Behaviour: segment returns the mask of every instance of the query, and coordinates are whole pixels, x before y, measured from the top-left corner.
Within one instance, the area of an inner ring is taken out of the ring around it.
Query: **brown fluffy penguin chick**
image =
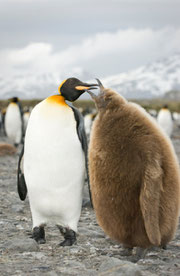
[[[172,145],[170,140],[162,131],[153,119],[148,115],[144,109],[133,103],[128,102],[121,96],[110,89],[106,89],[101,85],[101,90],[98,96],[91,94],[96,104],[98,111],[98,115],[94,122],[90,138],[89,153],[89,166],[90,180],[93,203],[99,225],[111,238],[123,244],[124,248],[132,248],[134,247],[147,248],[154,246],[160,246],[165,247],[168,242],[174,237],[178,221],[180,201],[180,175],[178,162]]]

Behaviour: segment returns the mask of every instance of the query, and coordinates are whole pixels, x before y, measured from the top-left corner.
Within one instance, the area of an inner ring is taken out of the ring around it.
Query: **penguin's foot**
[[[137,246],[135,255],[131,256],[129,260],[130,261],[134,263],[138,262],[140,259],[144,259],[148,250],[148,249],[138,247]]]
[[[124,247],[123,249],[124,250],[120,252],[120,255],[123,256],[131,256],[132,254],[132,252],[133,248]]]
[[[58,245],[63,246],[72,246],[76,241],[76,233],[72,230],[67,228],[63,229],[62,227],[57,227],[59,228],[62,235],[64,236],[65,240]]]
[[[33,230],[32,236],[31,236],[37,243],[42,244],[46,243],[45,237],[45,233],[44,228],[43,226],[38,226],[40,227],[34,227]]]

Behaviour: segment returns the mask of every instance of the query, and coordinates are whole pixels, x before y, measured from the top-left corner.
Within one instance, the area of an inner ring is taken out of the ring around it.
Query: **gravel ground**
[[[110,240],[103,232],[97,224],[94,212],[90,207],[83,207],[79,225],[79,233],[77,239],[77,244],[70,247],[59,247],[58,245],[63,239],[55,226],[46,226],[46,244],[40,245],[30,238],[31,230],[31,216],[29,207],[28,198],[24,203],[19,199],[16,188],[16,177],[18,153],[12,156],[8,156],[0,157],[0,275],[47,275],[51,276],[60,275],[157,275],[180,275],[180,225],[173,241],[169,243],[166,250],[161,249],[151,250],[144,259],[139,260],[136,264],[130,262],[128,257],[123,257],[119,254],[122,248],[119,244]],[[180,130],[175,129],[173,143],[180,160]],[[0,138],[0,142],[8,140],[1,134]],[[87,196],[85,195],[87,203]]]

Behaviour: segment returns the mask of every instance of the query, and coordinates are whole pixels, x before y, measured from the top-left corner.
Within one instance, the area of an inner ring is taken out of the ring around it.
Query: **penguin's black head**
[[[18,97],[14,97],[10,99],[11,102],[16,103],[19,101]]]
[[[95,89],[97,88],[93,86],[99,86],[96,84],[92,84],[84,83],[79,80],[76,78],[69,78],[67,79],[61,83],[58,89],[59,93],[67,100],[72,102],[76,100],[82,94],[88,90]]]
[[[164,109],[168,109],[168,105],[166,104],[164,104],[163,107]]]

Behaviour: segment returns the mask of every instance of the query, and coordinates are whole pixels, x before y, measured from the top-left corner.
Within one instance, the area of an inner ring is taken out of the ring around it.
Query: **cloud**
[[[167,55],[175,51],[179,50],[180,29],[166,28],[160,30],[144,29],[140,30],[134,29],[122,30],[112,33],[100,33],[86,39],[81,44],[73,46],[62,52],[58,54],[61,61],[65,64],[69,64],[80,63],[80,64],[84,61],[98,60],[99,57],[102,57],[106,59],[110,59],[113,55],[115,59],[116,54],[120,56],[126,55],[127,59],[129,58],[129,54],[134,56],[136,54],[137,58],[143,54],[152,57],[154,56],[155,58],[160,56]]]
[[[125,70],[129,70],[157,59],[171,54],[179,50],[180,29],[167,28],[157,30],[149,29],[135,29],[119,30],[116,32],[108,32],[98,33],[85,39],[80,43],[69,47],[66,49],[59,51],[55,51],[50,43],[32,43],[23,48],[4,50],[0,50],[0,75],[7,76],[11,74],[19,73],[24,74],[28,72],[32,74],[49,73],[59,73],[59,75],[68,75],[68,72],[85,70],[102,76],[119,73]]]
[[[52,47],[50,44],[40,43],[32,43],[30,44],[24,48],[20,49],[15,49],[11,50],[8,57],[10,61],[13,64],[26,64],[30,62],[35,62],[44,58],[45,57],[50,56],[52,51]]]

